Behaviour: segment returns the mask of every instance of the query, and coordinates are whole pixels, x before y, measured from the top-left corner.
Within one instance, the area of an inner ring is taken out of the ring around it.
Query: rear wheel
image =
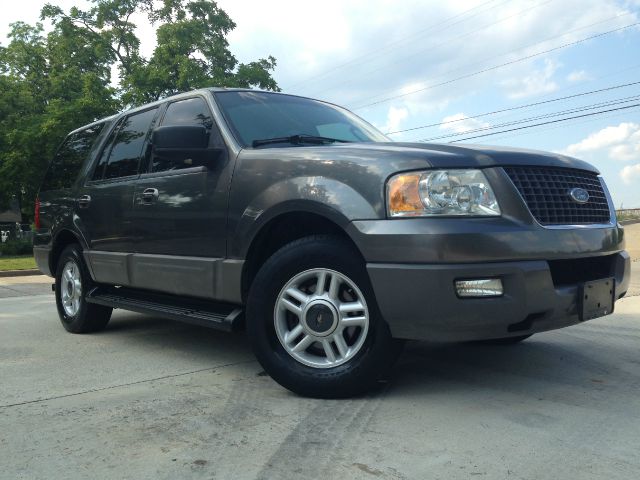
[[[392,340],[388,327],[379,314],[364,265],[358,252],[339,237],[327,236],[313,236],[294,241],[277,252],[265,263],[253,281],[247,304],[247,327],[256,356],[265,370],[281,385],[301,395],[324,398],[346,397],[362,393],[369,389],[392,364],[398,350]]]
[[[85,296],[92,284],[91,278],[83,259],[81,248],[78,244],[72,244],[64,249],[58,261],[56,273],[55,295],[58,313],[62,324],[67,331],[74,333],[86,333],[98,331],[104,329],[110,320],[112,308],[86,302]]]

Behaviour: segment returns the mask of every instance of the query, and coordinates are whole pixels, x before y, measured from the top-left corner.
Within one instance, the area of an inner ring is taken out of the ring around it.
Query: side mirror
[[[208,148],[209,140],[209,134],[204,126],[180,125],[172,126],[161,126],[154,129],[152,133],[151,142],[154,149],[181,150],[203,150]]]

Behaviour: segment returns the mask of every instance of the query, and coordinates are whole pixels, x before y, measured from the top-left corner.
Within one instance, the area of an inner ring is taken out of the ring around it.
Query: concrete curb
[[[29,269],[25,270],[16,270],[0,271],[0,277],[10,277],[25,276],[38,275],[42,275],[42,273],[37,269]]]

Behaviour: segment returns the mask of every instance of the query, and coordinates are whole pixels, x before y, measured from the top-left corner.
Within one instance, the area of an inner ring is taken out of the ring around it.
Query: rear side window
[[[112,146],[107,145],[101,159],[100,163],[107,158],[103,178],[108,179],[136,175],[138,171],[138,166],[146,141],[149,130],[157,112],[157,108],[155,108],[128,116],[124,120],[117,128]],[[98,165],[97,175],[99,180],[99,175],[100,165]],[[107,157],[107,150],[110,150]]]
[[[104,125],[105,124],[101,123],[87,128],[69,135],[65,140],[56,153],[46,173],[41,189],[43,191],[56,190],[70,188],[74,183],[83,164],[87,159]]]
[[[93,174],[92,180],[99,180],[103,178],[104,168],[107,162],[116,135],[119,129],[123,122],[122,118],[111,131],[109,134],[108,138],[102,151],[96,168]]]

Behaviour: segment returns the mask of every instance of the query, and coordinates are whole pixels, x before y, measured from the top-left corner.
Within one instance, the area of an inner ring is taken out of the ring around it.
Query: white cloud
[[[603,170],[609,171],[611,175],[618,174],[623,183],[618,185],[618,191],[614,188],[610,190],[614,196],[621,194],[625,188],[629,190],[624,193],[628,202],[637,205],[638,197],[637,193],[623,186],[634,184],[640,180],[640,123],[623,122],[617,125],[609,126],[592,133],[579,142],[570,145],[559,153],[576,156],[591,162]],[[619,170],[618,162],[629,162],[630,164]]]
[[[446,2],[431,0],[404,0],[400,9],[398,3],[387,0],[327,0],[321,5],[295,0],[274,0],[268,3],[251,0],[218,0],[217,4],[228,13],[238,26],[229,36],[231,50],[242,63],[272,54],[277,58],[276,80],[287,92],[317,97],[350,107],[362,106],[375,100],[407,92],[406,85],[430,87],[422,94],[413,94],[404,98],[401,106],[408,108],[412,118],[439,110],[433,105],[454,98],[470,97],[475,92],[485,93],[500,85],[500,79],[513,78],[509,90],[513,98],[548,92],[556,88],[548,73],[558,67],[555,53],[438,87],[431,86],[486,67],[519,58],[609,29],[635,22],[639,16],[628,0],[564,0],[560,2],[517,0],[495,4],[481,0],[465,0]],[[43,0],[25,0],[4,5],[0,36],[8,30],[8,23],[17,20],[36,21]],[[155,37],[153,29],[142,15],[135,17],[144,55],[151,53]],[[379,124],[385,121],[389,102],[370,110]],[[67,9],[74,4],[86,8],[88,0],[48,0]]]
[[[640,130],[629,137],[628,141],[615,146],[610,149],[609,157],[613,159],[625,162],[633,161],[640,158]]]
[[[394,106],[408,108],[411,118],[438,111],[433,104],[443,99],[469,97],[475,92],[494,89],[505,78],[516,79],[509,90],[514,97],[542,94],[557,89],[558,78],[549,78],[549,71],[560,67],[555,53],[506,67],[439,87],[432,86],[489,66],[516,59],[600,32],[605,28],[615,28],[635,21],[637,14],[621,0],[565,0],[558,2],[515,0],[499,6],[476,0],[449,2],[406,0],[400,8],[388,0],[326,0],[321,8],[310,3],[291,0],[274,0],[261,6],[253,0],[219,0],[218,4],[230,14],[239,27],[229,37],[232,51],[242,62],[272,53],[279,62],[274,76],[286,92],[321,98],[352,108],[360,107],[390,97],[423,88],[427,90],[404,97]],[[390,101],[366,109],[366,116],[378,124],[385,123]]]
[[[621,170],[620,175],[624,183],[628,185],[632,184],[635,181],[640,181],[640,163],[632,165],[626,166]]]
[[[632,161],[636,159],[640,159],[640,124],[629,122],[623,122],[616,126],[609,126],[591,134],[581,141],[568,146],[563,152],[569,155],[575,155],[594,152],[605,153],[610,159],[621,161]]]
[[[567,75],[567,81],[573,83],[580,82],[588,79],[589,77],[586,71],[584,70],[580,70],[578,71],[574,71]]]
[[[401,126],[401,122],[405,120],[409,115],[409,111],[405,108],[400,107],[390,106],[387,115],[387,120],[385,125],[379,129],[385,132],[393,132],[399,130]]]
[[[520,78],[511,78],[502,83],[507,89],[509,98],[516,99],[549,93],[557,90],[558,86],[553,77],[555,73],[561,65],[559,62],[549,59],[545,59],[544,64],[544,68],[532,71],[527,75]]]
[[[472,118],[470,118],[463,113],[458,113],[453,115],[447,116],[442,120],[440,129],[450,131],[454,133],[463,133],[481,128],[489,127],[491,124]]]

